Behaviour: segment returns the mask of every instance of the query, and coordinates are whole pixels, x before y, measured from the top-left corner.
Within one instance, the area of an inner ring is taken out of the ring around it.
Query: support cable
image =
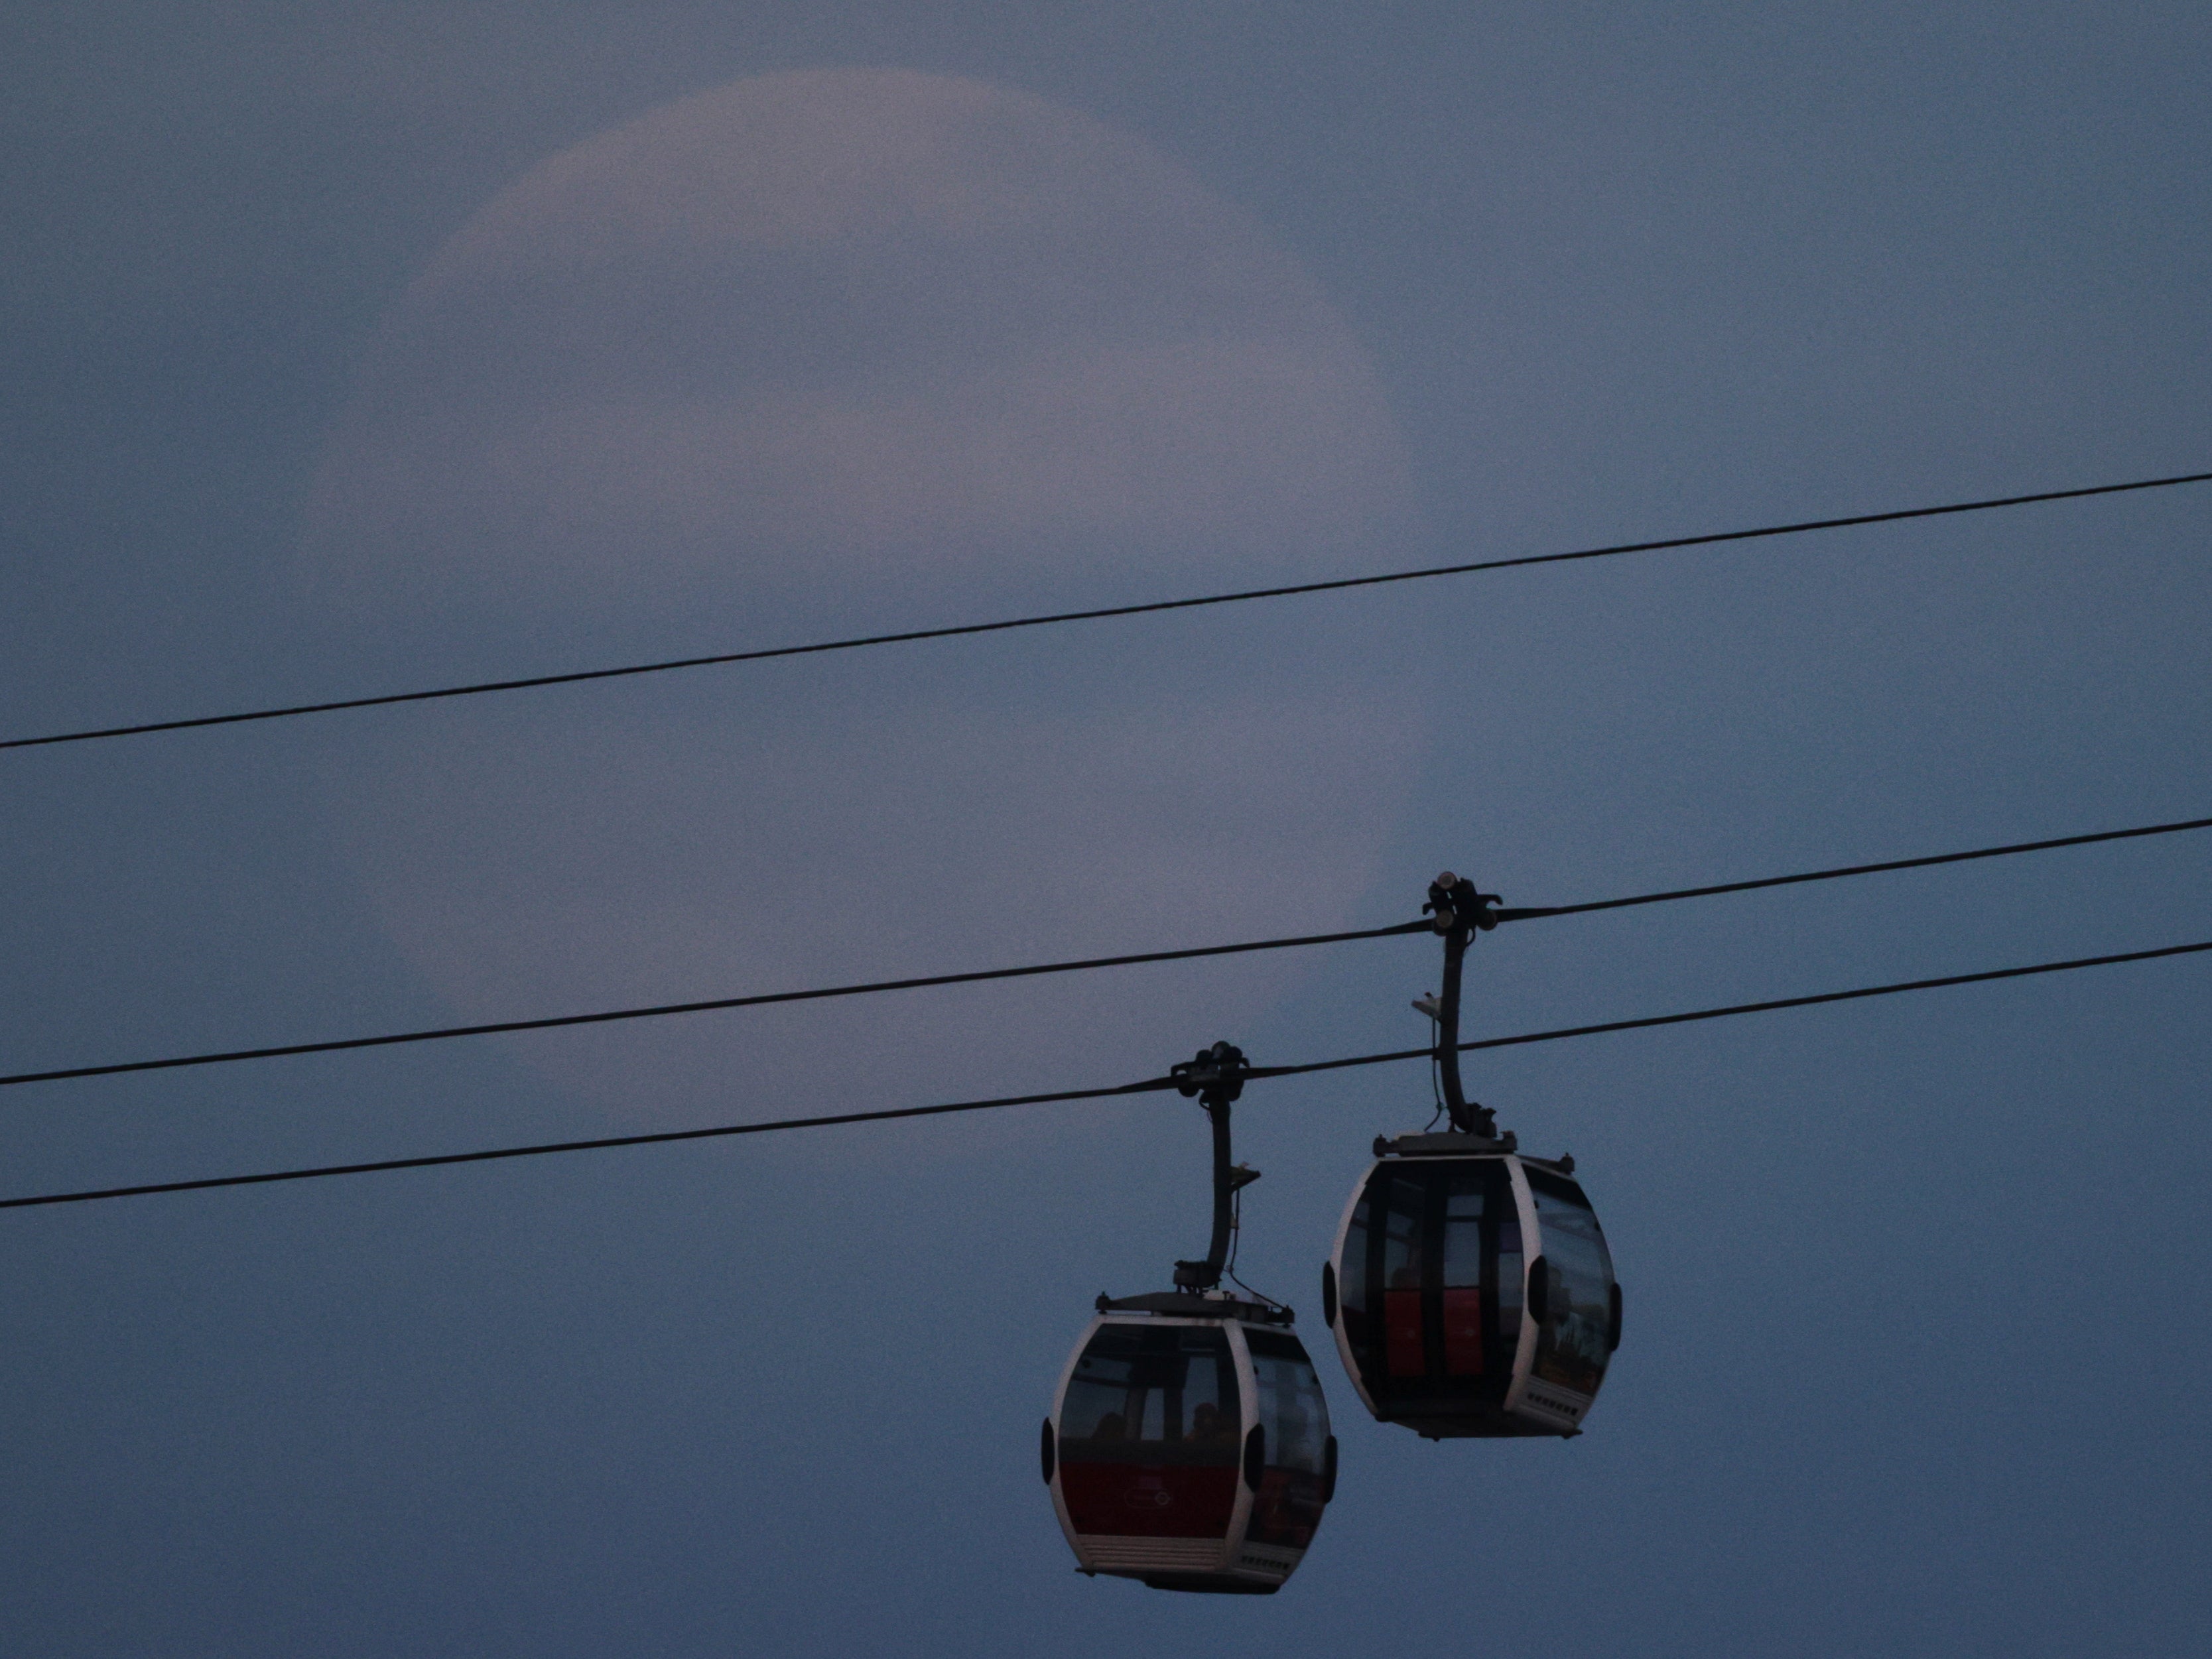
[[[1510,557],[1196,596],[883,633],[590,669],[1,740],[0,749],[21,748],[188,730],[635,676],[684,669],[1187,609],[1228,603],[1344,590],[1423,579],[1869,525],[2197,483],[2212,480],[2212,471],[1596,547],[1558,553]]]
[[[1980,972],[1571,1027],[1459,1043],[1460,1052],[1494,1049],[1846,1002],[1896,994],[2210,952],[2212,941]],[[1253,1066],[1246,1075],[1254,1080],[1340,1069],[1431,1057],[1432,1049],[1418,1048],[1275,1068]]]
[[[629,1020],[1297,948],[1430,932],[1431,923],[1423,919],[1376,928],[681,1002],[81,1066],[0,1075],[0,1087]],[[2212,816],[2179,821],[1559,906],[1498,910],[1489,913],[1498,922],[1537,919],[1962,862],[2212,827]]]
[[[0,1075],[0,1087],[380,1047],[453,1038],[605,1023],[1137,965],[1198,959],[1382,937],[1425,931],[1428,924],[1418,921],[1366,929],[1161,951],[580,1014],[447,1027]]]
[[[1868,875],[1931,867],[2036,851],[2212,827],[2212,817],[1890,861],[1558,906],[1504,908],[1492,913],[1500,923],[1579,914]]]
[[[1113,1087],[591,1139],[0,1199],[1,1210],[630,1147],[1135,1095],[1181,1088],[1183,1080],[1171,1075]],[[1455,1046],[1462,1051],[1501,1048],[1814,1006],[1898,994],[2212,952],[2212,940],[2137,951],[1973,972],[1463,1042]],[[1256,1081],[1432,1057],[1433,1049],[1419,1048],[1310,1063],[1249,1068],[1243,1076]]]

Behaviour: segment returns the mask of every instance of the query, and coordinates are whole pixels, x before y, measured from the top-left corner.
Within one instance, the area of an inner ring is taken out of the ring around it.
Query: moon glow
[[[314,481],[301,564],[308,590],[346,627],[504,673],[1276,582],[1376,563],[1411,519],[1406,475],[1377,381],[1342,319],[1261,226],[1137,139],[1024,93],[908,71],[823,70],[752,78],[671,105],[543,162],[483,209],[434,257],[390,316]],[[1334,926],[1364,894],[1416,762],[1419,736],[1390,714],[1384,677],[1326,652],[1252,649],[1274,621],[1213,653],[1206,625],[980,646],[962,655],[704,671],[617,695],[497,697],[370,736],[330,774],[331,821],[398,948],[464,1018],[499,1018]],[[516,1042],[515,1053],[559,1085],[660,1120],[976,1087],[976,1045],[1031,1034],[988,1081],[1008,1088],[1157,1066],[1264,1008],[1297,970],[1248,958],[1226,978],[1088,976],[1079,990],[1031,983],[960,1001],[875,998],[863,1014],[733,1014]]]

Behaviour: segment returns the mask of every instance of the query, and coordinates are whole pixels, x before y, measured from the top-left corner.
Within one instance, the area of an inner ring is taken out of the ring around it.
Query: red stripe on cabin
[[[1079,1534],[1141,1537],[1225,1537],[1232,1518],[1240,1475],[1237,1468],[1083,1462],[1060,1466],[1061,1489],[1074,1529]]]
[[[1389,1290],[1385,1292],[1386,1359],[1389,1375],[1401,1377],[1417,1377],[1425,1375],[1426,1366],[1424,1347],[1419,1292],[1416,1290]]]
[[[1480,1321],[1480,1293],[1478,1288],[1446,1288],[1442,1293],[1445,1368],[1448,1375],[1456,1377],[1480,1376],[1484,1367]]]

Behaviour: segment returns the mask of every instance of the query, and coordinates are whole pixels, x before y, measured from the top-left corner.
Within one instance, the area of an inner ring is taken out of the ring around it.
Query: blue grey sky
[[[1,26],[0,736],[2203,469],[2211,453],[2212,22],[2185,6],[922,7],[802,5],[21,6]],[[1587,1434],[1571,1443],[1431,1444],[1370,1422],[1324,1352],[1344,1480],[1310,1558],[1273,1601],[1173,1597],[1075,1575],[1034,1468],[1035,1426],[1096,1293],[1151,1289],[1204,1241],[1204,1120],[1174,1098],[29,1211],[0,1216],[0,1648],[40,1656],[1335,1653],[1355,1648],[1703,1655],[2188,1652],[2212,1638],[2204,1334],[2186,1301],[2212,1250],[2207,970],[2194,959],[1482,1056],[1469,1085],[1537,1150],[1574,1152],[1626,1286],[1626,1341]],[[1054,631],[0,755],[0,1071],[1401,920],[1445,866],[1532,905],[2204,814],[2212,795],[2208,495],[2189,489]],[[1435,948],[1419,940],[835,1005],[5,1091],[7,1194],[1129,1081],[1223,1037],[1270,1063],[1415,1044]],[[1474,1037],[2212,937],[2202,847],[2188,837],[1499,930],[1476,946],[1467,1023]],[[1316,1317],[1318,1262],[1371,1138],[1428,1116],[1414,1066],[1255,1086],[1237,1110],[1249,1279]]]

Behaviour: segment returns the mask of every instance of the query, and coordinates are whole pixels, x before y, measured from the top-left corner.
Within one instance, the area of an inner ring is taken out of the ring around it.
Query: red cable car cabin
[[[1568,1163],[1517,1155],[1511,1138],[1447,1132],[1376,1141],[1377,1159],[1347,1204],[1332,1260],[1323,1269],[1323,1308],[1349,1376],[1372,1414],[1433,1438],[1577,1434],[1620,1341],[1620,1298],[1602,1231]]]
[[[1298,1565],[1333,1492],[1337,1453],[1319,1380],[1284,1311],[1228,1298],[1167,1294],[1139,1299],[1172,1311],[1103,1311],[1086,1331],[1063,1376],[1053,1415],[1043,1426],[1042,1464],[1061,1524],[1084,1573],[1135,1577],[1156,1589],[1272,1595]]]

